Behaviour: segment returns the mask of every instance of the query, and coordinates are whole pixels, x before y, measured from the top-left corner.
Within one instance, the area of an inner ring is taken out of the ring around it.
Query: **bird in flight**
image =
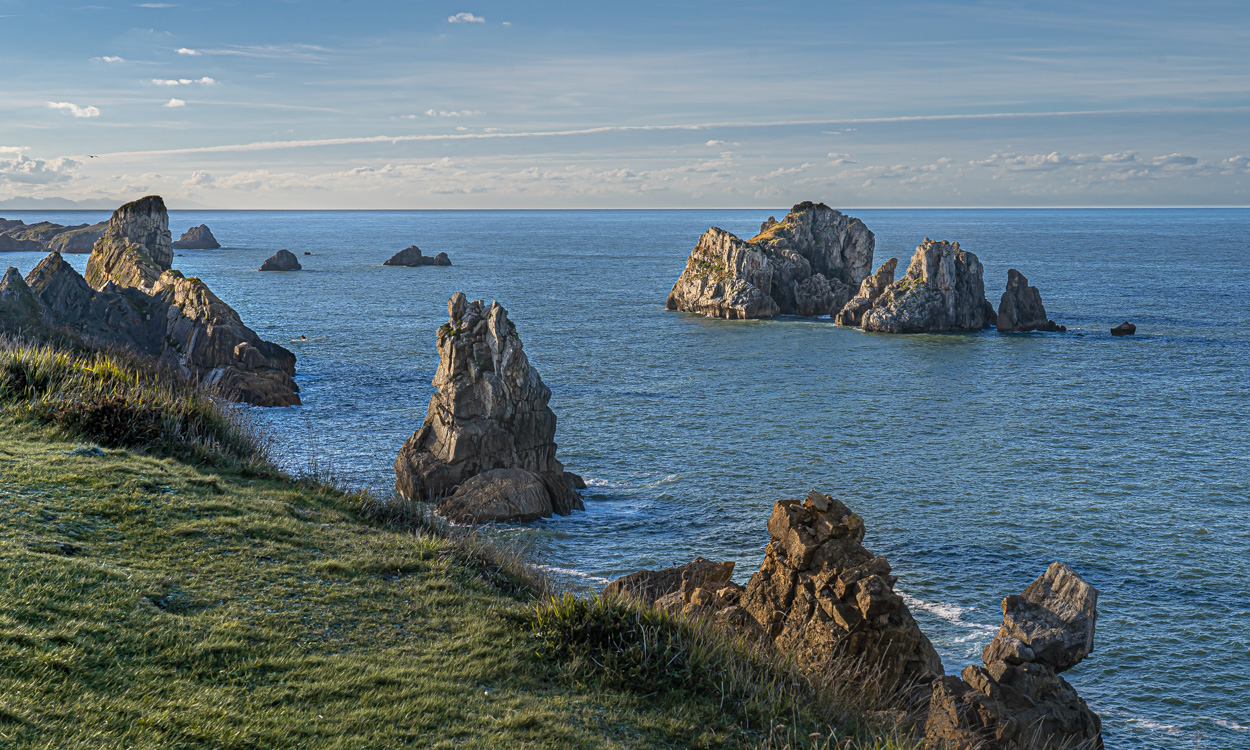
[[[88,158],[92,158],[92,159],[96,158],[100,158],[96,155],[87,155]]]

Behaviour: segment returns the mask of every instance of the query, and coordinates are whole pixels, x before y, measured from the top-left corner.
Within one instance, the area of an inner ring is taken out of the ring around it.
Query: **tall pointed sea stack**
[[[1015,269],[1009,269],[1007,286],[1001,298],[996,320],[996,327],[999,332],[1062,331],[1067,330],[1048,318],[1037,286],[1030,286],[1026,277]]]
[[[781,221],[765,221],[758,235],[745,242],[730,233],[713,226],[700,239],[666,301],[666,308],[731,319],[770,317],[781,313],[808,316],[834,315],[842,309],[871,271],[875,237],[860,220],[823,205],[806,202],[795,205]]]
[[[88,261],[85,278],[92,287],[100,290],[109,280],[125,287],[151,289],[163,272],[171,268],[173,257],[172,240],[168,225],[168,214],[161,196],[148,196],[124,205],[115,211],[102,237],[97,241]]]
[[[989,326],[995,319],[994,307],[985,299],[982,264],[974,254],[961,249],[958,242],[934,241],[927,238],[916,250],[904,276],[890,285],[874,302],[872,308],[863,314],[862,330],[886,333],[912,333],[980,330]]]
[[[440,364],[432,382],[436,389],[421,427],[404,443],[394,464],[397,491],[408,498],[424,500],[444,498],[439,510],[455,520],[478,522],[489,520],[528,519],[556,513],[563,515],[584,507],[574,487],[579,482],[556,458],[556,417],[547,404],[551,393],[525,355],[515,326],[499,303],[469,302],[463,293],[456,293],[449,302],[449,321],[437,330]],[[484,502],[500,509],[499,513],[480,511]]]

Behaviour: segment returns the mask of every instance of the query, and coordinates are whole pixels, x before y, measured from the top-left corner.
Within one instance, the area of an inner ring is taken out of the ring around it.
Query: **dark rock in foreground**
[[[1059,674],[1074,666],[1092,652],[1098,591],[1065,565],[1055,562],[1020,594],[1007,597],[1003,602],[1004,619],[997,636],[982,652],[984,667],[968,666],[959,677],[947,676],[934,683],[927,725],[928,740],[959,750],[1064,750],[1068,748],[1102,749],[1101,720]]]
[[[109,222],[102,222],[92,225],[85,224],[65,226],[49,222],[41,222],[29,225],[20,220],[12,220],[0,219],[0,251],[17,251],[56,252],[78,254],[91,252],[94,244],[102,235]]]
[[[272,256],[266,260],[258,270],[261,271],[293,271],[302,270],[302,267],[295,255],[286,249],[281,249]]]
[[[417,246],[413,245],[400,251],[383,263],[383,265],[412,267],[423,266],[451,266],[451,261],[445,252],[441,252],[432,257],[423,255],[421,250]]]
[[[172,243],[173,249],[217,249],[222,247],[205,224],[187,229],[178,240]]]
[[[995,320],[994,308],[985,298],[982,265],[974,254],[961,249],[958,244],[926,239],[915,252],[904,276],[890,285],[863,315],[862,330],[885,333],[913,333],[982,330]]]
[[[1007,287],[1001,298],[996,320],[996,327],[999,332],[1056,331],[1066,331],[1065,327],[1057,325],[1053,320],[1049,320],[1037,287],[1028,285],[1028,279],[1015,269],[1009,269]]]
[[[394,465],[397,492],[414,500],[447,499],[441,506],[461,518],[483,518],[490,515],[493,520],[514,520],[531,516],[535,507],[528,478],[517,474],[493,475],[471,484],[473,478],[497,469],[520,469],[540,481],[551,513],[565,515],[585,507],[574,488],[577,481],[556,458],[556,417],[549,407],[550,391],[527,359],[515,327],[502,305],[468,301],[463,293],[456,293],[449,302],[449,321],[438,329],[437,340],[440,362],[432,383],[435,387],[423,425],[403,444]],[[516,507],[516,513],[502,517],[490,509]]]
[[[1114,336],[1123,336],[1134,335],[1137,329],[1136,325],[1124,320],[1124,322],[1112,328],[1110,332]]]
[[[747,242],[714,226],[701,236],[667,299],[665,308],[731,319],[771,317],[782,313],[809,316],[833,315],[840,311],[870,272],[875,238],[862,222],[821,204],[799,203],[779,222],[770,219],[761,226],[761,233]]]

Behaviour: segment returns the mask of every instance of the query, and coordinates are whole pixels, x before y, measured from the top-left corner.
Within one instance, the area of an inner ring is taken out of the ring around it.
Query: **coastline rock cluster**
[[[933,241],[926,238],[915,252],[903,277],[889,285],[873,302],[871,308],[863,313],[861,327],[866,331],[889,333],[906,333],[980,330],[989,326],[995,317],[994,309],[985,298],[982,265],[973,253],[962,250],[957,242]]]
[[[237,312],[211,292],[199,278],[188,278],[170,267],[173,256],[167,214],[161,197],[150,196],[118,208],[92,252],[84,278],[57,253],[49,254],[21,281],[16,269],[8,269],[0,293],[0,319],[10,332],[43,335],[54,331],[91,346],[119,346],[167,363],[228,399],[263,406],[299,405],[298,387],[294,381],[295,356],[283,347],[263,340],[242,322]]]
[[[780,314],[819,316],[836,314],[848,302],[871,269],[875,237],[861,221],[821,204],[806,202],[797,205],[780,221],[765,221],[759,234],[746,242],[715,226],[705,232],[692,252],[686,266],[667,298],[666,309],[700,313],[708,316],[735,319],[771,317]]]
[[[0,252],[13,251],[56,252],[72,254],[89,253],[106,228],[107,222],[66,226],[44,221],[29,225],[20,220],[0,219]]]
[[[267,272],[272,271],[297,271],[303,269],[297,257],[287,249],[280,249],[276,253],[266,260],[258,270]]]
[[[449,321],[438,329],[437,340],[440,362],[432,382],[435,387],[423,424],[403,445],[394,464],[397,493],[412,500],[438,500],[437,511],[452,520],[469,523],[509,520],[526,520],[585,509],[577,490],[586,486],[556,459],[556,417],[547,404],[552,394],[524,353],[521,340],[505,309],[497,303],[469,302],[463,293],[457,293],[448,301]]]
[[[429,266],[451,266],[451,261],[445,252],[440,252],[434,256],[424,256],[419,248],[414,244],[400,251],[382,264],[386,266],[402,266],[406,267]]]
[[[172,243],[173,249],[218,249],[222,246],[216,239],[207,225],[202,224],[196,227],[192,227],[182,234],[179,239]]]

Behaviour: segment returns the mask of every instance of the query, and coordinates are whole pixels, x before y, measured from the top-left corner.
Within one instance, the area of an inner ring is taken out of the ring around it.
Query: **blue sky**
[[[51,196],[105,205],[156,191],[176,207],[294,208],[770,207],[812,198],[843,207],[1250,205],[1250,3],[1240,2],[735,2],[452,2],[332,0],[224,0],[151,2],[0,0],[0,206]]]

